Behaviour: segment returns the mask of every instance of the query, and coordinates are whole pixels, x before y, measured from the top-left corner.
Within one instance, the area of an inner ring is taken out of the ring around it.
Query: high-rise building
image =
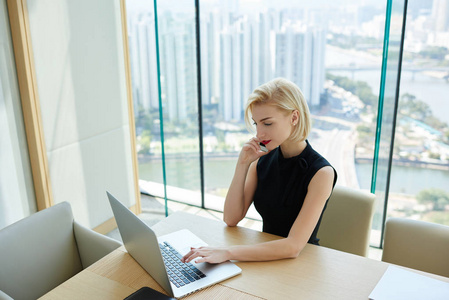
[[[204,105],[218,105],[219,118],[228,121],[243,121],[244,105],[249,94],[258,86],[276,77],[286,77],[299,85],[310,105],[319,105],[324,83],[324,75],[325,31],[317,28],[305,27],[295,19],[295,15],[276,11],[259,12],[253,15],[239,15],[233,10],[227,9],[223,11],[213,11],[201,16],[201,44],[202,100]],[[161,70],[161,96],[165,116],[171,121],[182,121],[187,119],[190,112],[196,112],[197,106],[195,18],[165,12],[158,15],[160,64]],[[154,19],[148,12],[141,15],[137,22],[130,22],[130,51],[132,66],[135,100],[146,109],[158,106],[155,38],[154,29]]]
[[[320,104],[320,96],[323,91],[325,77],[324,68],[325,38],[325,31],[308,27],[292,26],[286,26],[279,32],[274,32],[273,37],[275,40],[275,49],[273,54],[275,58],[275,64],[274,68],[276,77],[284,77],[296,83],[301,89],[309,105],[315,106]]]
[[[154,16],[147,12],[143,12],[134,18],[130,19],[129,27],[130,27],[129,43],[132,78],[133,82],[133,99],[136,107],[141,107],[145,109],[156,108],[158,107],[158,95],[157,76],[153,76],[157,73],[157,58],[155,44]],[[138,113],[136,109],[134,113]]]
[[[213,73],[213,64],[211,60],[212,56],[210,54],[213,50],[211,46],[214,45],[209,41],[213,37],[209,19],[209,15],[206,15],[204,19],[200,19],[200,42],[201,64],[201,93],[202,103],[206,105],[211,104],[211,92],[212,90],[210,77]]]
[[[447,31],[449,28],[449,0],[434,0],[433,5],[433,14],[435,22],[435,31]]]
[[[225,31],[220,33],[220,80],[219,111],[225,121],[231,121],[233,118],[233,101],[232,96],[233,98],[232,90],[233,92],[232,69],[232,37],[231,33]]]
[[[161,68],[161,82],[162,98],[166,115],[170,121],[178,121],[182,122],[188,119],[189,113],[197,113],[196,57],[195,40],[195,24],[193,18],[177,18],[169,13],[161,15],[159,23],[160,56]]]
[[[309,103],[313,106],[317,106],[321,104],[320,100],[322,95],[324,91],[325,75],[325,59],[326,37],[326,30],[314,28],[313,32],[313,39],[311,51],[310,56],[308,56],[312,58],[311,75],[311,87]]]

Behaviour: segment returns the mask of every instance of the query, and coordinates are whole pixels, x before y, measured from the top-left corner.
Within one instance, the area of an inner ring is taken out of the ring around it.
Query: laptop
[[[181,257],[190,251],[190,247],[196,247],[207,246],[207,244],[187,229],[183,229],[157,238],[154,231],[111,194],[107,191],[107,195],[117,223],[119,231],[127,251],[160,285],[170,296],[180,298],[199,290],[239,274],[243,271],[237,266],[230,262],[226,262],[218,264],[200,263],[191,262],[187,263],[180,263]]]

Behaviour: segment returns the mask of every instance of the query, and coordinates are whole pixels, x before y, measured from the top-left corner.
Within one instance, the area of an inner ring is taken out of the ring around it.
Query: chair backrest
[[[339,186],[335,186],[322,218],[318,233],[319,242],[321,246],[363,256],[367,255],[369,240],[374,209],[375,195],[368,192],[347,187]]]
[[[61,203],[43,210],[0,230],[0,289],[15,299],[36,299],[82,270],[82,266],[73,232],[73,217],[70,205],[66,203]]]
[[[386,221],[384,240],[384,246],[382,260],[383,261],[411,268],[444,276],[449,277],[449,226],[421,221],[398,218],[391,218]]]

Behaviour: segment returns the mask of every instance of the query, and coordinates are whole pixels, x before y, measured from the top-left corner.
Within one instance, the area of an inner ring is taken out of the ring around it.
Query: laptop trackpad
[[[187,229],[183,229],[178,231],[162,236],[157,239],[160,241],[165,241],[172,245],[181,255],[185,255],[189,252],[191,247],[198,248],[196,247],[207,246],[207,244]]]

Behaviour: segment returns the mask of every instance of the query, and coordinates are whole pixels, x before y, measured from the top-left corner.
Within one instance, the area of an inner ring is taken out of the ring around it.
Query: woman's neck
[[[307,146],[306,140],[298,142],[286,141],[282,144],[280,146],[281,151],[284,158],[290,158],[298,155],[302,153],[302,152]]]

